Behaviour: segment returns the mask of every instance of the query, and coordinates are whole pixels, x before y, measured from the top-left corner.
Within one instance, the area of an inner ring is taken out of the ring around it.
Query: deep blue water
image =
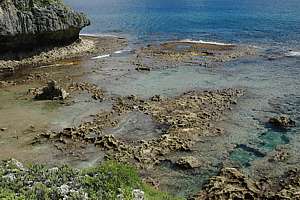
[[[300,40],[300,0],[91,0],[87,1],[77,0],[64,0],[70,5],[76,9],[84,12],[89,16],[93,24],[82,32],[95,34],[104,33],[123,35],[130,35],[131,37],[140,41],[149,41],[175,39],[201,39],[228,42],[280,46],[291,48],[299,48]]]

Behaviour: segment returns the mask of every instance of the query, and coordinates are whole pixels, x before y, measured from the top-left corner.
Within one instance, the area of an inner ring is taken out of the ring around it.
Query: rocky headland
[[[52,64],[56,61],[89,55],[93,53],[100,53],[107,50],[118,48],[126,43],[125,38],[111,37],[104,37],[80,36],[79,33],[85,27],[90,25],[90,21],[86,15],[75,11],[66,5],[60,0],[0,0],[0,7],[0,77],[12,75],[20,69]],[[104,49],[102,46],[108,46]]]
[[[90,24],[89,20],[83,13],[79,13],[64,5],[62,1],[58,0],[2,0],[0,3],[0,45],[1,43],[0,52],[3,53],[15,53],[19,51],[31,51],[37,48],[53,46],[62,46],[70,44],[79,39],[79,31]]]

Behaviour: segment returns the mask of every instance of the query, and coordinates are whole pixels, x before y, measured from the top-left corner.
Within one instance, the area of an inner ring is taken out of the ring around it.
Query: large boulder
[[[69,95],[63,88],[58,86],[56,82],[57,81],[49,81],[47,86],[42,88],[40,91],[39,90],[35,96],[35,99],[40,100],[56,100],[58,99],[62,100],[66,99]]]
[[[40,47],[57,46],[61,46],[69,44],[79,39],[79,33],[81,29],[89,25],[90,21],[84,14],[76,12],[63,4],[62,0],[0,0],[0,53],[8,53],[10,52],[15,53],[21,51],[33,50]]]

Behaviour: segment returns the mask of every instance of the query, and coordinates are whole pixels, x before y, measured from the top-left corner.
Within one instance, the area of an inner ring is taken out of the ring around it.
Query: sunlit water
[[[112,34],[120,34],[129,35],[139,40],[146,41],[150,41],[173,38],[184,39],[188,38],[232,42],[236,43],[238,42],[256,44],[271,44],[276,45],[283,44],[287,46],[292,46],[299,47],[299,40],[300,16],[299,14],[300,4],[298,0],[245,0],[241,1],[231,0],[130,0],[100,0],[94,1],[66,0],[67,3],[75,8],[88,14],[92,21],[92,25],[83,32],[95,34],[101,33]]]
[[[163,189],[183,196],[196,192],[209,177],[217,172],[223,161],[230,161],[235,162],[247,171],[255,167],[254,163],[262,159],[280,145],[286,145],[296,154],[300,144],[299,128],[284,131],[276,130],[266,126],[264,122],[270,117],[281,113],[287,114],[294,119],[299,127],[300,113],[300,2],[296,0],[245,0],[241,1],[231,0],[102,0],[93,1],[66,0],[68,4],[88,14],[92,21],[92,25],[83,31],[89,34],[110,34],[124,36],[129,39],[129,50],[137,45],[143,45],[154,42],[181,39],[189,39],[230,43],[238,43],[256,46],[262,54],[254,57],[226,63],[213,68],[207,68],[196,66],[180,66],[175,68],[149,71],[144,73],[129,71],[125,73],[131,66],[126,66],[131,51],[119,52],[110,56],[101,55],[85,62],[81,65],[89,69],[83,77],[105,89],[109,95],[135,95],[146,98],[158,94],[165,96],[174,96],[188,90],[201,89],[215,89],[233,87],[245,89],[246,92],[232,112],[225,116],[217,125],[224,128],[226,132],[223,136],[207,138],[193,148],[198,153],[193,156],[204,158],[211,163],[211,168],[191,174],[183,171],[176,171],[168,163],[163,165],[157,175]],[[154,122],[141,114],[131,113],[123,119],[118,127],[108,131],[123,138],[134,139],[141,137],[149,139],[160,134]],[[78,124],[82,117],[87,117],[96,110],[105,109],[99,103],[86,101],[88,97],[84,95],[77,97],[76,102],[72,106],[64,108],[59,107],[60,114],[51,121],[52,125],[60,128]],[[80,161],[77,166],[82,167],[89,166],[98,162],[104,155],[95,153],[95,149],[90,147],[91,154],[86,163]],[[294,166],[298,167],[299,163],[295,162]],[[139,126],[132,126],[139,122]],[[109,67],[105,68],[103,62]]]

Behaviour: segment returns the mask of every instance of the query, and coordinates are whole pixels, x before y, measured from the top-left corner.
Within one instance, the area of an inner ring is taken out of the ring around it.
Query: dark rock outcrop
[[[90,21],[84,14],[76,12],[64,5],[61,0],[0,0],[0,53],[14,53],[22,51],[35,50],[36,48],[54,46],[61,46],[72,43],[78,39],[80,30],[84,27],[89,25]]]
[[[35,99],[40,100],[54,100],[59,99],[63,100],[67,98],[69,94],[62,88],[56,85],[58,84],[54,81],[50,81],[47,86],[43,88],[36,94]]]

